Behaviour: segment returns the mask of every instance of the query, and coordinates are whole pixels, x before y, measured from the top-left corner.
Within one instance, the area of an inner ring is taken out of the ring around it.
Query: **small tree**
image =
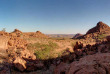
[[[6,32],[6,28],[3,28],[2,31],[5,32]]]

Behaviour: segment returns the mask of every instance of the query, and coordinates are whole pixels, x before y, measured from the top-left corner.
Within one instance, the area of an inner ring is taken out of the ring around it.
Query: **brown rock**
[[[37,63],[33,61],[29,62],[28,60],[28,63],[25,65],[27,66],[26,71],[32,71],[44,68],[44,64],[40,62],[38,63]]]
[[[9,40],[8,43],[9,46],[13,46],[14,41],[13,40]]]
[[[34,53],[31,52],[26,49],[27,50],[24,50],[20,51],[21,55],[21,57],[27,59],[36,60],[36,55],[35,57]]]
[[[0,65],[0,74],[10,74],[10,70],[9,65],[8,63],[3,63],[1,64]]]
[[[76,49],[78,50],[74,52],[77,56],[81,56],[83,54],[82,49]]]
[[[107,36],[106,38],[109,43],[110,41],[110,36]]]
[[[3,49],[7,49],[8,48],[7,44],[8,42],[8,38],[5,36],[0,36],[0,48]]]
[[[79,38],[83,35],[79,33],[77,34],[72,38],[75,39]]]
[[[19,70],[22,71],[24,71],[26,68],[26,61],[19,57],[16,57],[14,62],[13,62],[15,67]]]
[[[8,32],[0,31],[0,36],[9,36],[9,33]]]
[[[92,73],[100,74],[104,74],[108,73],[109,74],[110,72],[109,68],[110,70],[110,59],[109,61],[110,57],[110,53],[100,53],[102,54],[98,54],[90,55],[80,59],[79,61],[74,62],[70,64],[70,68],[68,72],[66,73],[69,74],[94,74]]]
[[[65,63],[61,62],[63,63],[59,63],[61,64],[57,66],[54,71],[54,74],[63,74],[67,73],[68,69],[69,69],[69,65]]]
[[[102,34],[105,30],[105,32],[108,31],[110,32],[110,27],[106,24],[102,22],[98,22],[97,24],[98,25],[88,31],[86,34],[88,34],[98,32],[102,32]]]
[[[26,40],[22,39],[18,37],[11,37],[8,42],[8,46],[14,46],[18,49],[26,49],[27,45],[27,44]]]
[[[22,33],[20,30],[16,29],[12,32],[15,33]]]
[[[76,42],[76,43],[73,50],[76,51],[78,50],[76,49],[82,49],[83,47],[83,43],[79,42]]]
[[[86,39],[90,40],[90,37],[92,39],[96,39],[97,40],[99,35],[103,35],[103,34],[107,35],[110,34],[110,27],[106,24],[102,22],[98,22],[96,26],[88,30],[86,34],[80,37],[80,39]]]

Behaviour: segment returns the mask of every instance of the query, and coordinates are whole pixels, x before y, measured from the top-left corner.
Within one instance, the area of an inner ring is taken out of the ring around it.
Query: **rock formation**
[[[82,36],[82,34],[78,33],[72,38],[75,39],[76,39]]]
[[[20,30],[16,29],[12,32],[15,33],[22,33]]]
[[[8,37],[4,36],[0,36],[0,49],[7,49],[8,47]]]
[[[110,36],[105,37],[108,39],[106,40],[110,42]]]
[[[88,31],[86,34],[95,33],[97,32],[102,33],[106,33],[110,32],[110,27],[106,24],[102,22],[98,22],[96,26]]]
[[[98,22],[96,26],[87,31],[88,32],[84,35],[79,37],[81,38],[79,39],[91,39],[89,38],[93,39],[97,39],[96,40],[102,36],[103,38],[104,34],[106,36],[110,34],[110,27],[106,24],[102,22]]]
[[[9,33],[8,32],[0,31],[0,36],[9,36]]]
[[[9,46],[14,46],[18,49],[26,49],[27,44],[26,40],[22,39],[18,37],[11,37],[8,42],[8,46],[11,47]]]
[[[77,56],[76,57],[72,57],[74,61],[75,58],[77,61],[70,62],[70,64],[66,63],[63,62],[65,61],[63,61],[54,69],[54,73],[57,74],[94,74],[92,73],[101,74],[110,74],[110,70],[109,72],[110,66],[109,67],[110,62],[109,64],[110,60],[109,61],[110,57],[110,52],[109,47],[110,49],[109,37],[106,38],[108,38],[107,42],[103,42],[99,44],[91,45],[87,45],[84,47],[80,49],[78,48],[81,46],[78,46],[82,44],[78,42],[77,41],[75,46],[74,50],[75,49],[74,53],[70,54],[73,55],[73,54]],[[67,60],[70,60],[70,58],[67,58]],[[70,55],[69,57],[71,57]],[[63,58],[61,59],[63,60]]]
[[[109,63],[110,65],[109,61],[110,62],[109,58],[110,60],[110,53],[102,53],[100,54],[90,55],[80,59],[79,61],[74,62],[70,64],[70,68],[68,72],[65,74],[94,74],[92,73],[99,74],[110,74],[110,69],[109,71],[110,68]]]
[[[26,32],[22,34],[26,37],[30,37],[41,38],[48,38],[48,36],[44,34],[39,31],[35,31],[37,32],[28,32],[26,34]]]

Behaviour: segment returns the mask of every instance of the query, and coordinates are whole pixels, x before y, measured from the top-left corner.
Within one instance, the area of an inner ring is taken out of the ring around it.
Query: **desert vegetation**
[[[47,44],[43,44],[39,43],[29,44],[27,47],[27,49],[32,50],[34,50],[35,54],[38,59],[43,60],[54,58],[54,54],[56,54],[54,52],[57,47],[58,49],[58,45],[57,44],[52,42],[48,42]]]

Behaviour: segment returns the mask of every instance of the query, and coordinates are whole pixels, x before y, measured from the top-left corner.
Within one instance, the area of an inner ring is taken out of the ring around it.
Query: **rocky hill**
[[[102,33],[110,33],[110,27],[106,24],[102,22],[98,22],[96,26],[89,30],[86,34],[95,33],[97,32]]]
[[[35,38],[39,39],[42,38],[41,40],[44,38],[49,37],[39,31],[35,32],[32,32],[24,33],[16,29],[11,33],[4,32],[0,32],[0,70],[0,74],[11,74],[9,73],[16,74],[14,73],[19,74],[23,73],[23,74],[27,73],[32,74],[95,74],[110,74],[110,52],[110,36],[108,36],[110,31],[108,26],[105,24],[101,22],[97,23],[97,26],[89,30],[85,35],[79,37],[88,38],[88,39],[93,38],[98,38],[98,36],[103,34],[107,34],[105,38],[106,38],[106,41],[98,42],[100,43],[90,44],[85,44],[84,40],[86,40],[87,39],[83,39],[82,43],[81,40],[77,40],[73,42],[75,44],[71,44],[71,45],[73,52],[68,51],[71,50],[68,48],[64,49],[66,50],[62,52],[62,56],[60,52],[60,54],[54,58],[51,58],[43,60],[39,59],[39,55],[35,55],[37,54],[41,54],[41,52],[33,52],[30,48],[30,51],[27,47],[28,43],[26,39],[24,38],[28,37],[31,38]],[[41,46],[41,44],[36,43],[38,44],[31,45],[32,49],[38,49],[36,46],[40,47],[41,47],[41,49],[43,54],[42,57],[45,53],[48,55],[47,57],[51,54],[51,55],[55,54],[49,51],[51,50],[51,47],[57,46],[58,47],[57,45],[51,42],[50,43],[50,47],[49,45],[45,45],[43,44],[42,47]],[[61,45],[65,44],[67,45],[64,39],[64,42],[61,44],[59,45],[63,47],[66,45],[63,46]],[[81,34],[76,34],[76,37],[80,35]],[[61,40],[56,40],[56,42],[60,41],[61,43]],[[43,42],[44,44],[45,39],[44,41],[43,39]],[[46,47],[44,49],[43,45],[44,46]],[[47,51],[46,50],[47,48],[49,50]],[[52,49],[52,51],[54,51],[53,48]],[[64,48],[60,48],[58,49],[62,49]],[[91,43],[89,40],[88,41]],[[41,50],[37,50],[39,51]],[[69,42],[70,44],[70,41]]]
[[[39,31],[35,31],[37,32],[25,32],[22,34],[26,37],[31,37],[44,38],[48,38],[48,36]]]
[[[12,32],[15,33],[22,33],[20,30],[16,29]]]
[[[88,32],[84,35],[77,38],[80,39],[86,39],[90,38],[98,40],[97,39],[103,38],[109,35],[110,35],[110,27],[106,24],[102,22],[98,22],[96,26],[87,31]]]
[[[84,34],[77,33],[73,38],[73,39],[77,39],[79,37],[83,35]]]

